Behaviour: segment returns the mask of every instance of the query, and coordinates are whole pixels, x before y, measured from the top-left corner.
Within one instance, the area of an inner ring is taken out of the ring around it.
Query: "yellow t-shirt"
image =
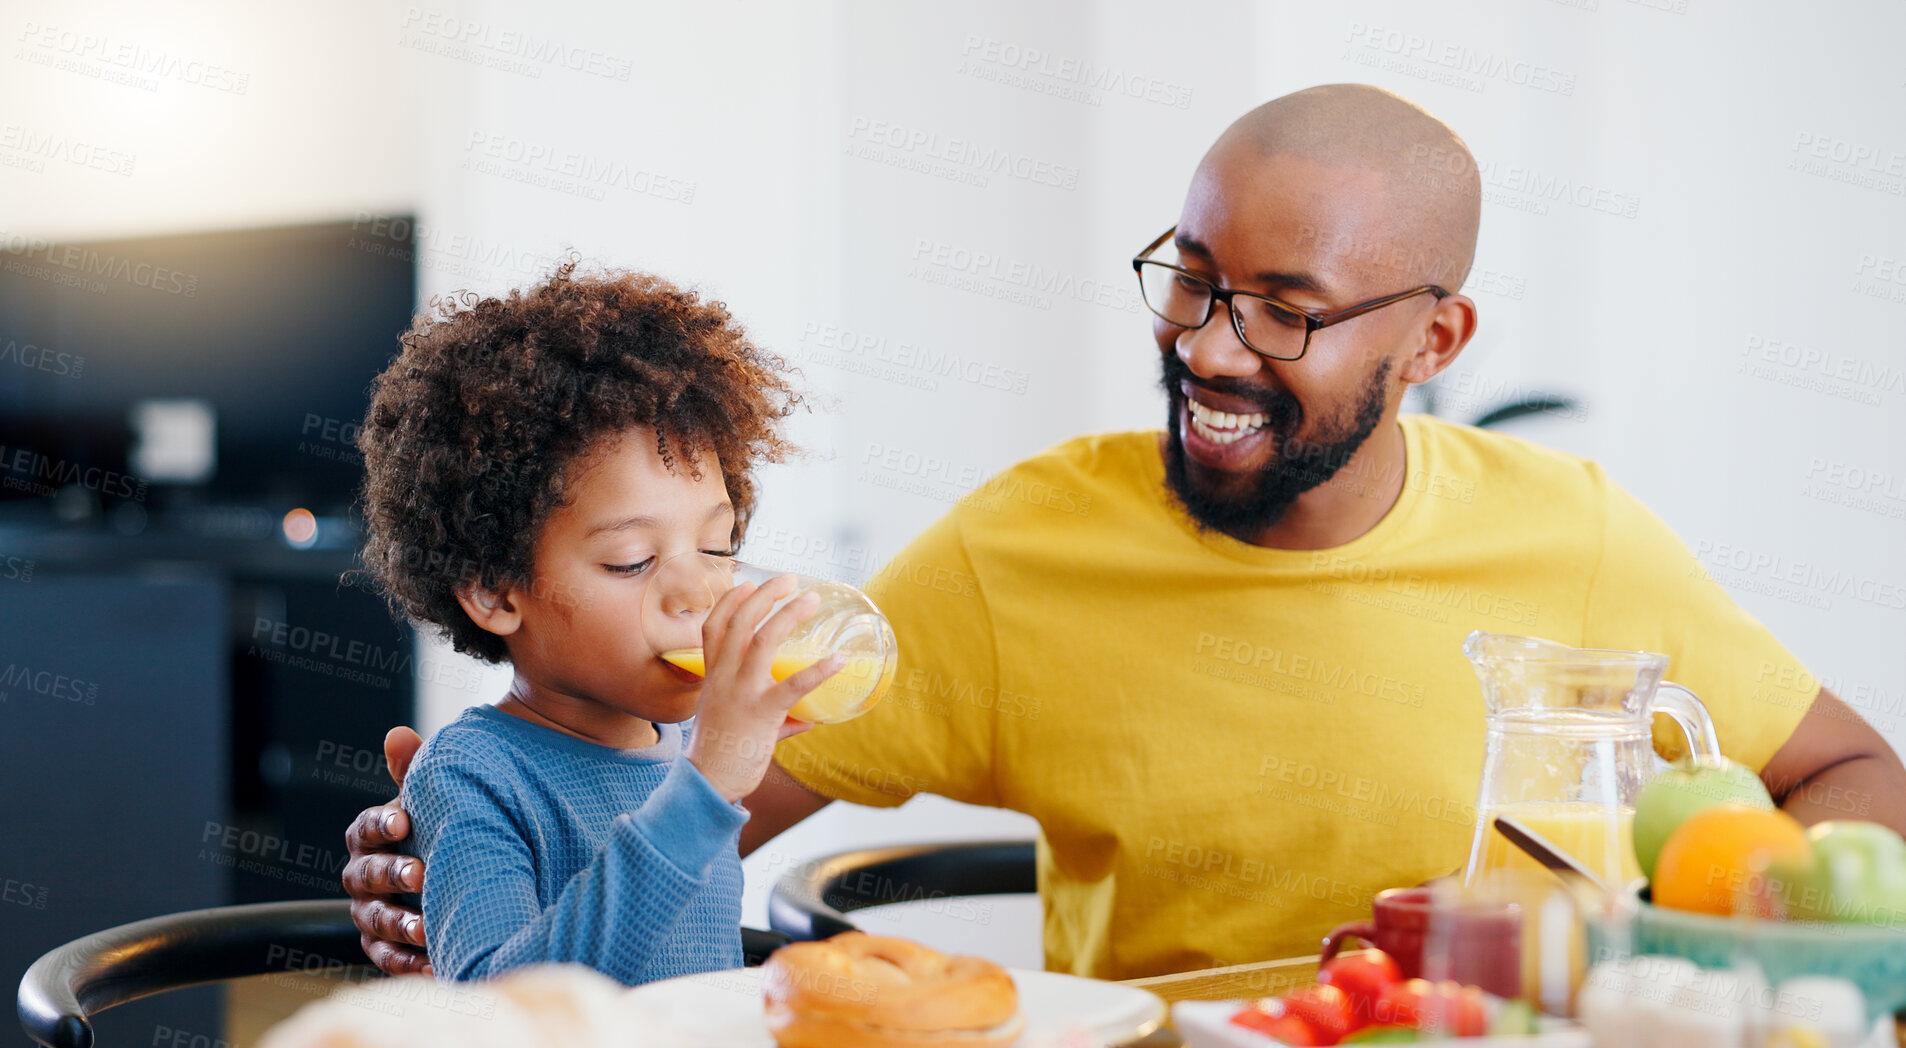
[[[1460,868],[1471,843],[1484,740],[1484,700],[1461,643],[1472,629],[1539,636],[1577,646],[1651,650],[1672,656],[1668,677],[1695,690],[1712,712],[1724,753],[1758,769],[1785,742],[1813,699],[1814,680],[1764,627],[1736,605],[1662,522],[1589,462],[1512,438],[1415,415],[1402,418],[1408,462],[1401,499],[1370,532],[1341,547],[1313,552],[1260,548],[1196,528],[1168,495],[1155,431],[1077,438],[1004,471],[932,526],[876,576],[868,591],[891,619],[902,647],[897,680],[884,703],[862,718],[783,741],[776,760],[805,785],[829,797],[889,807],[920,791],[1028,813],[1041,824],[1038,867],[1048,968],[1103,978],[1128,978],[1316,952],[1321,935],[1337,923],[1368,916],[1372,894]]]

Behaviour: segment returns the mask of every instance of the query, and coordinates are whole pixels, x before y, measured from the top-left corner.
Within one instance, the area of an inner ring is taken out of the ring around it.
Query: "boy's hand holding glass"
[[[797,588],[793,576],[780,576],[760,586],[745,581],[719,596],[702,627],[705,670],[694,732],[686,755],[721,795],[733,803],[751,793],[762,782],[777,741],[808,726],[789,722],[788,711],[838,670],[844,661],[839,655],[828,656],[777,681],[773,672],[779,649],[801,622],[814,616],[820,602],[811,592],[786,600]]]

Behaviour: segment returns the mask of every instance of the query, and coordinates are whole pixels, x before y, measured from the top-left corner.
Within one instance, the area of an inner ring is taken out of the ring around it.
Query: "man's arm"
[[[825,807],[831,800],[811,791],[776,763],[771,765],[760,786],[741,802],[751,815],[740,834],[739,853],[744,857],[783,832]]]
[[[1832,819],[1855,819],[1880,823],[1906,835],[1906,766],[1882,736],[1847,704],[1823,687],[1799,725],[1761,771],[1761,776],[1778,805],[1803,823],[1810,824]]]

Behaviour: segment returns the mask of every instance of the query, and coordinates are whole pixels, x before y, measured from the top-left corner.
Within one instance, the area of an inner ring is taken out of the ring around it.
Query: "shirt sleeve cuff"
[[[714,860],[732,847],[733,840],[748,817],[745,809],[721,796],[691,761],[681,757],[673,763],[661,784],[656,788],[633,821],[636,830],[657,853],[688,876],[698,878]]]

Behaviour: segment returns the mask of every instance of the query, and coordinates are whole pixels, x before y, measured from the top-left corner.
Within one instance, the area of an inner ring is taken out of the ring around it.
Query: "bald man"
[[[744,854],[835,799],[891,807],[922,791],[1028,813],[1041,823],[1038,869],[1049,968],[1123,979],[1315,952],[1325,929],[1369,914],[1372,894],[1461,868],[1473,842],[1485,727],[1482,695],[1461,647],[1470,630],[1540,636],[1575,646],[1658,651],[1712,710],[1723,752],[1759,771],[1775,797],[1799,819],[1864,818],[1906,828],[1906,770],[1885,742],[1708,577],[1666,526],[1589,462],[1507,437],[1398,411],[1406,389],[1447,369],[1476,330],[1477,305],[1459,292],[1473,258],[1480,211],[1475,165],[1458,135],[1416,105],[1373,87],[1333,84],[1282,97],[1245,115],[1223,134],[1197,168],[1177,224],[1134,259],[1152,321],[1169,411],[1164,431],[1083,436],[1012,467],[924,532],[868,586],[901,638],[899,679],[886,701],[862,719],[783,741],[741,839]],[[405,832],[403,815],[380,807],[358,819],[345,879],[372,957],[393,971],[423,965],[421,922],[391,895],[421,885],[422,867],[384,851]],[[416,742],[405,730],[387,748],[399,774]],[[1686,744],[1657,727],[1656,748],[1672,756]]]

